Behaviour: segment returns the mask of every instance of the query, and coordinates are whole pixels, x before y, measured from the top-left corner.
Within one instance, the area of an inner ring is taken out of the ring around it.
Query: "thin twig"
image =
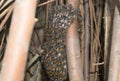
[[[0,9],[1,10],[4,8],[13,1],[15,0],[9,0],[6,2],[5,3]]]
[[[5,0],[1,0],[0,3],[0,7],[1,7],[4,1]]]
[[[4,10],[0,15],[0,20],[5,14],[6,16],[6,13],[10,10],[11,6],[10,6]]]
[[[4,19],[2,21],[0,25],[0,33],[4,25],[10,16],[12,12],[14,7],[14,2],[11,6],[11,7],[8,12]]]
[[[46,14],[45,19],[45,27],[49,26],[48,25],[48,13],[50,5],[49,2],[46,6],[46,12],[45,16]]]
[[[2,37],[0,45],[0,49],[1,49],[4,43],[5,37],[5,32],[3,36],[4,37]]]
[[[42,41],[37,31],[35,31],[35,35],[36,35],[39,41],[40,45],[42,44]]]
[[[97,66],[102,65],[104,65],[104,62],[100,63],[98,63],[92,64],[96,66],[97,64]]]
[[[90,36],[89,38],[90,31],[89,26],[89,10],[88,6],[89,8],[88,3],[85,3],[85,54],[84,58],[85,56],[84,62],[85,66],[84,69],[85,67],[84,71],[85,81],[89,81],[90,80],[86,77],[89,77],[89,40]],[[84,0],[84,2],[88,2],[88,0]]]
[[[57,1],[55,0],[51,0],[47,1],[38,5],[38,7],[45,5],[52,2]]]

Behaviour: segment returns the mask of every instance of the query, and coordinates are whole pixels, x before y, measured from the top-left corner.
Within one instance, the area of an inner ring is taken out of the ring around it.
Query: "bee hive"
[[[48,77],[50,81],[64,81],[67,77],[67,61],[65,41],[65,37],[67,28],[72,24],[73,20],[77,18],[77,10],[74,10],[71,5],[58,5],[60,6],[55,6],[51,11],[50,9],[49,18],[49,26],[45,28],[45,41],[43,45],[42,46],[43,50],[44,48],[44,52],[41,56],[41,61]]]

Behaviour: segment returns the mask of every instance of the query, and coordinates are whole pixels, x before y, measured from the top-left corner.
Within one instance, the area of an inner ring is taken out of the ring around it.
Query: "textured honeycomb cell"
[[[43,45],[42,46],[43,50],[44,48],[44,52],[41,57],[41,61],[45,70],[46,74],[47,74],[50,81],[64,81],[67,77],[67,61],[66,50],[65,41],[66,31],[68,27],[72,24],[73,20],[77,18],[78,14],[78,10],[74,10],[71,5],[58,5],[60,6],[55,6],[51,11],[50,9],[49,16],[49,25],[46,29],[45,27],[45,41]]]

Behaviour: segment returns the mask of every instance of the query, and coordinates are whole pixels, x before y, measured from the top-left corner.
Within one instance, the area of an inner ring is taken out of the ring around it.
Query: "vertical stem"
[[[94,46],[95,48],[93,40],[94,42],[95,38],[94,40],[94,34],[96,34],[92,31],[94,31],[94,26],[93,13],[92,6],[94,5],[91,3],[94,3],[90,0],[89,0],[90,12],[90,29],[91,27],[90,32],[90,55],[91,53],[90,58],[90,73],[92,72],[93,73],[96,71],[95,68],[97,66],[93,66],[93,63],[96,63],[96,55],[94,51]],[[90,76],[92,75],[93,76],[88,79],[91,81],[95,81],[96,74],[90,74],[89,77]]]
[[[88,0],[84,0],[85,3],[86,1],[85,6],[85,11],[84,9],[85,13],[85,53],[84,66],[85,69],[84,70],[85,81],[89,81],[88,76],[89,78],[89,33],[90,35],[89,28],[89,11],[88,4]]]
[[[111,33],[112,35],[111,30],[112,30],[111,23],[113,20],[112,21],[112,16],[110,14],[109,7],[107,2],[109,1],[107,0],[105,2],[104,15],[105,18],[104,21],[105,35],[104,40],[105,38],[104,43],[104,77],[105,81],[109,80],[108,79],[108,74],[109,68],[108,70],[109,66],[110,54],[111,40]]]
[[[49,6],[49,2],[46,6],[46,14],[45,19],[46,17],[45,21],[45,25],[47,28],[48,24],[48,16]]]
[[[84,41],[85,43],[84,39],[85,41],[84,36],[85,32],[83,31],[85,31],[84,22],[84,5],[82,5],[84,4],[80,5],[80,9],[82,18],[83,19],[82,22],[82,27],[79,28],[82,28],[82,34],[80,35],[81,37],[79,38],[81,38],[80,40],[81,42],[80,41],[81,45],[80,43],[81,47],[81,52],[82,62],[82,66],[84,66]],[[83,0],[80,0],[80,3],[83,3]]]
[[[59,4],[63,4],[65,2],[63,0],[59,0]]]
[[[23,81],[24,77],[25,68],[28,54],[27,55],[28,50],[31,37],[35,21],[35,17],[34,19],[35,14],[36,4],[37,0],[16,0],[15,2],[15,6],[12,19],[12,23],[11,23],[9,36],[7,46],[5,53],[5,55],[3,61],[2,69],[1,70],[0,81]]]
[[[113,24],[113,31],[112,40],[111,53],[109,54],[111,54],[110,58],[110,62],[109,73],[108,81],[120,81],[119,79],[120,73],[120,42],[119,44],[120,40],[120,22],[119,24],[120,20],[120,17],[119,12],[117,7],[115,7],[114,19]]]
[[[70,81],[83,81],[83,73],[82,64],[81,60],[82,62],[81,57],[80,50],[79,37],[77,32],[78,22],[79,21],[75,20],[74,21],[70,27],[71,28],[68,28],[66,36],[66,41],[67,53],[67,57],[68,65],[69,75]],[[68,4],[72,4],[73,8],[77,9],[79,6],[79,0],[68,0]]]
[[[56,2],[56,5],[58,5],[58,0],[54,1]]]

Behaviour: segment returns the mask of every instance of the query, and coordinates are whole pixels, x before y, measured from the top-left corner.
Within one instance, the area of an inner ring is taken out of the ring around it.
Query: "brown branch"
[[[67,57],[68,65],[69,75],[70,81],[83,81],[83,73],[82,64],[81,60],[82,62],[81,58],[80,49],[79,39],[77,31],[78,24],[77,20],[74,20],[74,21],[70,27],[71,28],[68,28],[66,36],[66,41],[67,53]],[[76,10],[78,8],[80,3],[79,4],[79,0],[68,0],[68,4],[72,4],[72,5]]]
[[[84,71],[85,81],[89,81],[89,77],[88,79],[89,75],[89,33],[90,35],[89,29],[90,31],[89,26],[89,11],[88,4],[88,0],[84,0],[85,3],[86,1],[85,6],[85,48],[84,52],[85,50],[84,63]]]
[[[104,25],[105,31],[104,44],[104,77],[105,81],[109,80],[108,79],[108,74],[109,68],[108,70],[109,66],[110,54],[111,40],[111,30],[112,32],[111,22],[114,20],[111,18],[114,18],[110,15],[108,3],[107,2],[108,0],[105,1],[105,4],[104,13],[105,11],[104,16]]]
[[[0,79],[0,81],[23,81],[25,69],[27,58],[28,55],[27,54],[28,50],[31,37],[35,21],[35,17],[34,19],[35,14],[36,4],[37,0],[16,0],[15,2],[15,6],[13,14],[12,21],[10,28],[10,32],[7,46],[5,53],[5,55],[3,61],[1,72]]]
[[[95,74],[96,68],[97,70],[96,66],[93,66],[93,63],[96,63],[96,55],[97,55],[95,51],[95,45],[94,47],[95,43],[94,45],[95,42],[93,41],[96,41],[94,37],[95,32],[94,34],[93,30],[94,32],[94,26],[93,13],[93,7],[92,9],[93,5],[92,2],[93,4],[92,0],[89,0],[89,4],[90,16],[90,55],[91,53],[90,58],[90,72],[94,72],[94,74],[92,74],[93,76],[94,77],[89,77],[90,81],[95,81],[95,78],[98,76],[96,72]],[[89,75],[90,76],[91,76],[91,74]]]

